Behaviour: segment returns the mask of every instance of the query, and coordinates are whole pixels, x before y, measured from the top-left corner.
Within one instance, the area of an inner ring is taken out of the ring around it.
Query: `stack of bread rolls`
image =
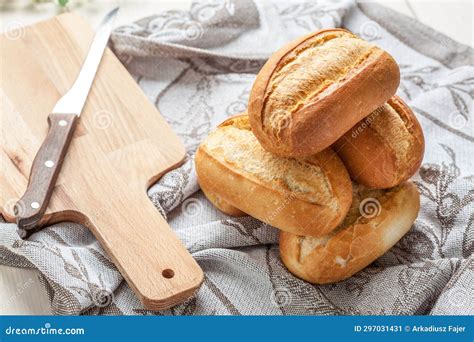
[[[395,94],[400,78],[398,65],[387,52],[343,29],[331,29],[309,34],[289,44],[273,54],[258,74],[250,95],[247,113],[227,119],[200,144],[195,156],[196,169],[200,185],[207,198],[220,210],[231,216],[250,215],[280,230],[280,252],[282,260],[290,272],[307,281],[319,284],[330,283],[345,279],[367,266],[393,246],[410,228],[419,211],[419,194],[416,186],[408,180],[420,166],[424,151],[424,140],[421,128],[411,109]]]

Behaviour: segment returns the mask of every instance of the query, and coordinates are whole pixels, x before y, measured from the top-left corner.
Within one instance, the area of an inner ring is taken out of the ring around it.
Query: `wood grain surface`
[[[147,197],[146,189],[166,171],[182,162],[185,152],[182,144],[111,51],[106,51],[85,107],[78,123],[41,226],[65,220],[86,224],[101,243],[146,308],[155,310],[167,308],[191,296],[202,282],[203,272]],[[48,131],[47,117],[57,100],[68,90],[78,73],[94,33],[85,20],[74,14],[65,14],[29,27],[20,39],[12,40],[4,35],[0,36],[0,93],[2,132],[0,144],[1,183],[0,203],[3,216],[10,222],[14,222],[13,206],[26,189],[33,160]]]

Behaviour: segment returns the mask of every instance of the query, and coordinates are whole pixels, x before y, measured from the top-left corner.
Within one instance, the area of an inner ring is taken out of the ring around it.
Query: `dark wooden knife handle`
[[[25,237],[29,232],[34,231],[45,212],[47,207],[63,162],[64,158],[72,137],[77,122],[78,116],[73,114],[49,114],[48,119],[49,129],[46,137],[36,155],[31,168],[28,185],[23,197],[17,203],[14,209],[21,235]]]

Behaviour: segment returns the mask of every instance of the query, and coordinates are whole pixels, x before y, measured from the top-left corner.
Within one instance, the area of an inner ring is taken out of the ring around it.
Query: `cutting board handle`
[[[126,199],[122,198],[119,193],[110,193],[110,202],[106,203],[88,218],[84,224],[92,230],[129,284],[147,309],[156,310],[166,309],[184,300],[193,294],[203,281],[203,273],[201,269],[158,211],[143,190],[143,194],[129,193]]]

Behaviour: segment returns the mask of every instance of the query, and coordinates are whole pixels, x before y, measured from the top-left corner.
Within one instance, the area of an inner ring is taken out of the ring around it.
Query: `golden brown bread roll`
[[[208,200],[218,209],[222,212],[230,216],[237,217],[245,216],[246,214],[242,211],[235,207],[231,205],[213,192],[210,191],[201,184],[201,189],[205,195]]]
[[[280,158],[263,149],[251,131],[247,115],[241,115],[225,121],[201,143],[196,152],[195,161],[199,184],[211,198],[216,195],[228,206],[234,207],[268,224],[292,233],[313,236],[326,234],[342,222],[350,206],[352,198],[352,185],[348,174],[343,164],[334,152],[328,149],[316,155],[302,159]]]
[[[398,65],[388,53],[368,42],[343,29],[329,29],[307,35],[290,43],[272,55],[257,76],[250,94],[248,110],[252,130],[265,149],[278,155],[291,157],[311,155],[320,152],[332,144],[359,121],[383,104],[395,94],[400,78]]]
[[[421,127],[413,112],[398,96],[395,96],[385,104],[377,109],[357,124],[337,141],[333,146],[333,150],[337,152],[354,180],[370,188],[378,189],[391,188],[409,179],[418,169],[422,161],[424,152],[424,139]]]
[[[280,253],[282,261],[293,274],[307,281],[317,284],[333,283],[348,278],[368,265],[382,255],[396,243],[411,227],[418,214],[420,199],[418,190],[414,183],[406,182],[394,188],[386,190],[370,190],[360,185],[353,184],[354,193],[351,208],[343,223],[333,231],[325,236],[316,238],[301,236],[284,232],[280,233]]]

